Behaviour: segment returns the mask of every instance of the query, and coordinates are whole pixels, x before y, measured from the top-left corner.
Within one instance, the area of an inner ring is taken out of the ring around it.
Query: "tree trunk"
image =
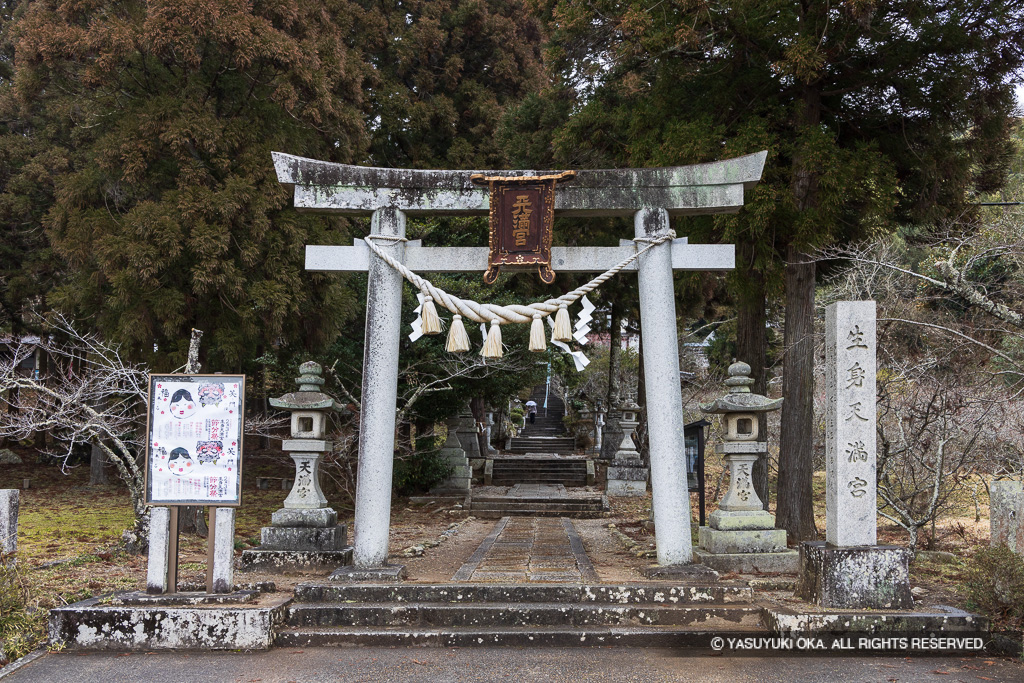
[[[179,510],[179,522],[178,527],[180,533],[190,534],[194,534],[202,538],[208,537],[208,529],[203,506],[182,506]]]
[[[622,439],[622,430],[618,420],[619,415],[618,408],[620,400],[619,374],[621,363],[621,338],[622,306],[613,298],[611,309],[609,361],[605,424],[602,431],[602,446],[600,457],[604,459],[612,459],[617,451]]]
[[[644,346],[641,340],[638,356],[638,372],[635,402],[641,407],[640,415],[640,423],[636,428],[634,440],[642,460],[646,465],[650,467],[650,456],[647,423],[646,388],[646,382],[644,370]],[[640,327],[640,336],[642,341],[643,336],[641,320]],[[627,389],[626,394],[631,393]]]
[[[105,453],[102,448],[95,444],[91,446],[90,467],[90,485],[104,485],[109,484],[109,479],[106,467],[107,458]]]
[[[788,531],[790,542],[814,540],[816,536],[813,514],[813,364],[814,341],[813,336],[815,265],[811,257],[791,246],[787,252],[788,265],[785,270],[785,293],[786,297],[784,347],[782,425],[780,443],[777,507],[777,526]]]
[[[621,361],[621,339],[622,307],[614,300],[611,307],[610,340],[607,399],[609,410],[617,409],[621,398],[621,388],[619,384],[619,380]]]
[[[204,509],[200,506],[182,506],[179,511],[179,522],[178,527],[180,533],[192,533],[204,538],[208,537],[208,528],[204,514]],[[203,335],[203,330],[192,329],[186,367],[186,374],[197,374],[201,371],[200,354],[200,341]]]
[[[814,347],[813,332],[816,266],[813,258],[800,247],[802,236],[798,234],[791,237],[787,250],[787,265],[785,271],[785,322],[784,343],[782,427],[780,441],[777,517],[777,527],[787,530],[790,542],[815,540],[816,534],[813,512],[813,389]],[[799,147],[793,157],[792,189],[797,211],[805,212],[817,208],[819,172],[812,162],[805,158],[805,151]],[[820,124],[822,107],[819,86],[805,83],[802,94],[803,108],[795,125],[812,129]]]
[[[45,352],[41,350],[37,350],[38,356],[38,375],[40,382],[46,384],[49,370],[49,355]],[[34,445],[37,450],[41,452],[45,452],[47,448],[47,431],[37,431],[34,436]]]
[[[751,376],[756,382],[750,387],[753,393],[767,394],[767,371],[766,296],[765,275],[753,266],[754,257],[752,245],[747,241],[738,245],[736,280],[739,284],[737,300],[737,359],[751,366]],[[752,472],[752,479],[755,491],[762,502],[765,510],[769,509],[770,491],[768,457],[766,452],[755,461]],[[767,429],[760,429],[758,436],[759,441],[768,442]]]

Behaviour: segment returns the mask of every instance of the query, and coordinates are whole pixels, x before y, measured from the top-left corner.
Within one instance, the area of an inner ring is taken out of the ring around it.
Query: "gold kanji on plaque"
[[[483,277],[485,283],[492,284],[503,267],[510,270],[537,269],[541,280],[548,284],[554,282],[554,273],[551,267],[551,248],[556,182],[574,177],[574,170],[550,175],[519,177],[472,175],[473,182],[488,185],[490,192],[490,219],[488,268]]]

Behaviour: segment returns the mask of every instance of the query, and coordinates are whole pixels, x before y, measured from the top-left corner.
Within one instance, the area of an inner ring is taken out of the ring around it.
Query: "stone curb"
[[[418,557],[423,555],[426,549],[437,547],[458,533],[464,525],[477,518],[471,515],[458,522],[454,522],[443,532],[435,539],[426,541],[406,547],[397,553],[396,556],[405,558]]]
[[[620,531],[613,525],[606,527],[620,542],[625,549],[638,558],[653,558],[657,556],[656,550],[641,548],[639,543],[627,535]]]
[[[12,662],[0,668],[0,679],[2,679],[18,670],[26,665],[47,654],[48,650],[47,646],[43,646]]]

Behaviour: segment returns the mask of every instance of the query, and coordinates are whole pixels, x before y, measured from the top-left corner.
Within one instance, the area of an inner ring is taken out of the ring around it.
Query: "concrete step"
[[[521,500],[501,502],[481,502],[473,501],[470,509],[475,512],[480,511],[493,511],[497,512],[506,511],[512,512],[527,508],[533,511],[550,511],[554,512],[561,511],[567,512],[572,511],[601,511],[603,507],[600,499],[595,501],[577,502],[543,503],[530,500]]]
[[[493,470],[508,471],[581,471],[585,472],[587,468],[585,461],[581,462],[565,461],[561,462],[555,461],[535,461],[509,462],[495,461],[493,465]]]
[[[415,603],[383,605],[370,603],[348,604],[326,602],[297,604],[288,609],[286,623],[294,627],[397,627],[401,626],[434,627],[595,626],[696,626],[726,628],[737,626],[761,626],[762,609],[754,606],[727,606],[677,607],[651,603],[631,605],[560,604],[556,603],[491,603],[480,605],[437,603]]]
[[[636,647],[708,648],[712,638],[722,632],[711,627],[659,626],[617,626],[591,627],[532,626],[520,628],[484,627],[452,627],[428,629],[418,628],[411,630],[401,627],[388,628],[372,627],[289,627],[279,630],[275,638],[275,645],[282,647],[348,646],[381,646],[460,647],[483,646],[516,647],[621,646]],[[729,626],[729,632],[748,633],[753,636],[770,634],[764,627],[743,627]]]
[[[674,583],[570,584],[513,585],[484,583],[434,584],[398,584],[376,583],[343,584],[317,581],[298,584],[295,589],[295,603],[324,602],[363,603],[378,602],[390,605],[408,603],[454,603],[465,604],[488,603],[541,603],[626,605],[630,604],[699,605],[727,605],[749,603],[753,598],[753,589],[747,586],[713,584],[707,585],[683,585]]]
[[[500,519],[504,517],[543,517],[548,518],[555,517],[559,518],[564,517],[574,519],[591,519],[602,518],[606,513],[602,510],[544,510],[525,508],[513,510],[472,510],[472,514],[479,519]]]
[[[586,486],[586,478],[548,477],[539,476],[535,477],[512,477],[492,478],[492,485],[497,486],[512,486],[516,484],[530,484],[553,485],[559,484],[569,487],[579,487]]]

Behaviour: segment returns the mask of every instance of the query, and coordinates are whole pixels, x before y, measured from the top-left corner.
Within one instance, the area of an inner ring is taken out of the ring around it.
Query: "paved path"
[[[400,648],[354,647],[350,648],[281,648],[265,652],[91,654],[49,654],[3,678],[3,683],[126,683],[287,682],[395,683],[400,682],[458,683],[473,682],[511,683],[545,681],[599,683],[675,683],[694,680],[703,683],[777,683],[922,681],[942,683],[989,681],[1018,683],[1024,679],[1024,664],[994,657],[802,656],[742,656],[726,653],[717,656],[707,651],[604,647],[554,648]]]
[[[599,578],[570,519],[566,518],[504,517],[496,522],[493,529],[469,559],[453,576],[453,582],[577,582],[584,583],[599,582]],[[551,498],[551,492],[539,492],[531,489],[552,489],[556,487],[517,485],[530,490],[521,493]]]

